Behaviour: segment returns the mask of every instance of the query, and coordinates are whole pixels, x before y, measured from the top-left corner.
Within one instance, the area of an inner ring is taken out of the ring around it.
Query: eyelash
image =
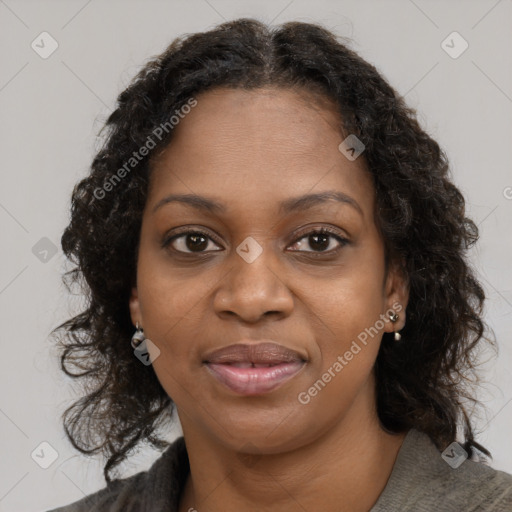
[[[298,238],[295,239],[291,245],[295,244],[299,241],[312,235],[326,234],[336,239],[340,244],[338,248],[327,251],[292,251],[295,252],[304,252],[313,257],[321,257],[327,255],[333,255],[337,253],[346,245],[351,242],[345,238],[339,235],[337,231],[327,227],[321,227],[323,228],[314,229],[298,234]],[[173,241],[190,234],[200,235],[215,242],[220,245],[210,234],[200,229],[187,229],[173,234],[172,236],[164,238],[162,245],[163,248],[167,248]],[[189,255],[202,256],[212,252],[219,252],[221,250],[197,252],[189,252],[181,251],[171,248],[174,252],[188,257]]]

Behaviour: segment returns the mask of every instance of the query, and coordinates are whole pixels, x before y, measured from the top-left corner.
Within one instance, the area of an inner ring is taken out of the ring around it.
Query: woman
[[[478,453],[490,454],[476,442],[463,400],[469,400],[474,349],[486,340],[482,310],[485,293],[465,259],[465,250],[478,240],[477,226],[465,216],[463,195],[450,180],[447,159],[437,144],[419,127],[414,114],[375,69],[319,26],[292,22],[273,30],[254,20],[242,19],[178,40],[145,67],[121,96],[107,123],[109,134],[88,175],[74,190],[71,221],[62,238],[63,250],[77,265],[70,275],[73,281],[84,280],[89,300],[87,310],[62,325],[62,370],[88,383],[87,394],[63,414],[66,434],[81,453],[101,452],[109,458],[104,471],[108,487],[58,511],[334,511],[512,511],[512,477],[479,461]],[[112,479],[111,471],[143,440],[166,450],[150,469],[126,479]],[[155,432],[168,426],[174,410],[178,413],[184,435],[169,446]]]

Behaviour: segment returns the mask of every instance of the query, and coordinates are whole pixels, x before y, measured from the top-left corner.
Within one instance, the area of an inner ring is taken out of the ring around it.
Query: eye
[[[210,235],[200,230],[187,230],[165,239],[161,246],[166,247],[170,245],[177,252],[188,254],[196,253],[200,254],[206,252],[212,252],[207,250],[209,247],[211,250],[211,245],[216,245]]]
[[[303,233],[294,243],[295,249],[292,251],[315,253],[320,254],[333,254],[337,252],[350,241],[341,236],[337,231],[324,227]],[[171,246],[175,252],[186,254],[205,254],[209,252],[216,252],[224,249],[212,249],[212,247],[219,247],[210,234],[198,229],[193,230],[187,229],[164,239],[162,247],[166,247]],[[314,250],[303,250],[308,245]]]
[[[310,251],[306,250],[303,252],[308,252],[324,254],[327,253],[332,254],[337,252],[344,246],[350,242],[347,239],[339,235],[338,232],[325,227],[313,230],[306,233],[294,242],[293,246],[297,247],[300,252],[302,248],[308,245],[314,250]]]

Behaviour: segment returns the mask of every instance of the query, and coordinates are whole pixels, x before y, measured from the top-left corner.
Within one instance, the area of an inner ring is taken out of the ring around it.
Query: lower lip
[[[257,395],[267,393],[277,388],[292,378],[302,369],[306,362],[302,361],[283,363],[269,367],[242,368],[226,364],[206,363],[206,367],[215,378],[236,393],[243,395]]]

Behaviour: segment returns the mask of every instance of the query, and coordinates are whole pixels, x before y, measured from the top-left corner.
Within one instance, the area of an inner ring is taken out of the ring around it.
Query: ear
[[[141,314],[137,288],[133,286],[131,293],[129,301],[129,306],[131,318],[134,327],[138,321],[140,327],[144,326],[143,325],[142,316]]]
[[[384,291],[386,308],[385,315],[389,319],[389,313],[393,312],[398,315],[398,320],[394,323],[390,321],[386,323],[385,332],[392,332],[401,330],[405,326],[406,320],[406,310],[409,298],[409,282],[402,266],[397,261],[390,265],[386,279]]]

